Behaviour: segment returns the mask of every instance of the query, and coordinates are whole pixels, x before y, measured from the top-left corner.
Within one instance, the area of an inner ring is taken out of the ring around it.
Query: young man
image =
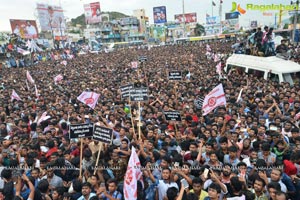
[[[189,191],[191,192],[189,193],[195,193],[199,198],[199,200],[204,200],[206,196],[207,198],[208,194],[206,191],[202,190],[203,182],[201,178],[196,177],[196,178],[193,179],[192,184],[193,189]]]
[[[255,195],[255,199],[264,200],[268,200],[267,196],[265,195],[264,190],[266,184],[264,180],[260,178],[256,178],[254,182],[254,189],[252,189],[252,191]]]
[[[92,187],[90,183],[88,182],[86,182],[82,184],[82,188],[81,192],[82,190],[82,196],[77,200],[88,200],[92,197],[97,195],[96,194],[91,192],[92,191]]]
[[[109,179],[107,183],[108,185],[108,190],[107,192],[105,187],[101,188],[100,189],[101,196],[99,197],[102,198],[104,200],[110,200],[112,199],[117,200],[121,200],[122,198],[122,194],[118,191],[117,190],[117,181],[114,179],[110,179],[110,181]]]
[[[157,187],[159,200],[163,200],[165,198],[168,188],[173,187],[177,188],[178,190],[178,186],[177,183],[171,181],[171,170],[168,168],[164,168],[162,171],[162,180],[159,180],[158,183]]]
[[[216,200],[220,199],[221,193],[221,188],[218,184],[214,183],[213,183],[209,186],[208,191],[208,197],[205,197],[204,200]]]

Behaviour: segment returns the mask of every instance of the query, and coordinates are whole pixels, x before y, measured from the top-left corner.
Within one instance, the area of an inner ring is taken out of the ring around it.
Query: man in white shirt
[[[37,31],[35,27],[31,25],[30,21],[27,21],[26,31],[28,36],[33,37],[31,38],[36,37],[37,33]]]
[[[170,178],[171,174],[171,170],[168,168],[164,168],[162,171],[162,179],[164,180],[159,180],[157,187],[158,190],[159,200],[163,200],[167,193],[166,193],[168,189],[169,188],[174,187],[178,189],[179,189],[177,183],[173,182],[171,182]]]

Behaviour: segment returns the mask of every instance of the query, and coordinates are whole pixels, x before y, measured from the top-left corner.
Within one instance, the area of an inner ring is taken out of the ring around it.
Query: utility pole
[[[220,34],[222,34],[222,6],[223,0],[220,0],[219,11],[220,25],[219,35]]]
[[[294,17],[294,21],[293,30],[292,41],[294,44],[295,40],[296,30],[297,22],[298,12],[299,0],[298,0],[294,2],[292,1],[291,0],[291,5],[294,5],[294,12],[295,10]]]

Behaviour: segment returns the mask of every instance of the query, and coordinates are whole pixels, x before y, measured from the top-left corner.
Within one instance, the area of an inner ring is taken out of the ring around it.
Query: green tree
[[[194,28],[195,36],[201,36],[206,34],[205,28],[201,25],[198,23],[197,22],[195,29]]]
[[[291,24],[294,24],[294,21],[295,15],[292,15],[289,19]],[[300,23],[300,14],[297,14],[297,23]]]

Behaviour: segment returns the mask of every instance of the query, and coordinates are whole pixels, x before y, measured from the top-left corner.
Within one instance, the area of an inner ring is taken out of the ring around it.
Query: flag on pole
[[[202,108],[203,112],[203,116],[204,116],[211,112],[211,111],[219,106],[226,105],[226,99],[224,91],[222,84],[220,84],[214,88],[210,93],[205,96],[204,102]]]
[[[61,65],[62,63],[65,67],[67,65],[67,61],[65,60],[61,61]]]
[[[132,147],[131,154],[128,164],[126,174],[125,173],[124,185],[123,189],[124,195],[125,200],[137,200],[137,181],[141,181],[143,185],[142,173],[141,168],[141,164],[137,155],[136,151],[134,147]]]
[[[212,2],[212,6],[216,6],[216,4],[213,0]]]
[[[29,72],[30,71],[26,71],[26,75],[27,79],[30,83],[34,84],[35,81],[33,79]]]
[[[218,54],[216,52],[214,55],[214,62],[218,62],[220,60]]]
[[[77,97],[77,101],[78,100],[83,103],[87,105],[91,108],[94,109],[97,103],[100,96],[101,95],[94,92],[90,92],[84,91],[81,95]]]
[[[11,96],[11,100],[12,102],[15,98],[17,101],[22,101],[18,94],[16,93],[14,89],[13,88]]]
[[[63,76],[60,74],[54,77],[55,86],[58,82],[59,82],[63,80]]]

